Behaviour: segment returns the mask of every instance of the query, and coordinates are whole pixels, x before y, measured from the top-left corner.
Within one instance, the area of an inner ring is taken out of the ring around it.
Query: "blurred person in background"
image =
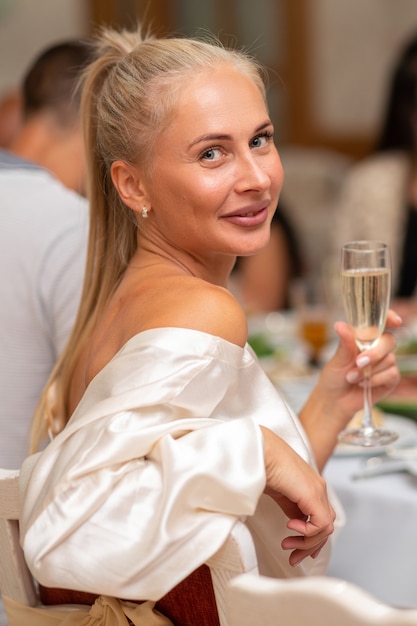
[[[374,150],[368,157],[351,167],[342,186],[339,201],[335,209],[334,243],[338,251],[346,241],[358,239],[379,239],[389,244],[391,250],[393,271],[392,286],[395,308],[404,318],[415,313],[414,297],[416,293],[417,275],[417,192],[417,33],[404,47],[394,67],[390,82],[385,114],[379,137]]]
[[[0,468],[19,468],[29,449],[29,431],[33,413],[44,385],[69,335],[78,306],[83,281],[88,229],[88,205],[84,196],[86,172],[79,112],[80,99],[75,90],[82,69],[88,61],[88,45],[75,40],[58,43],[42,51],[27,69],[20,92],[16,92],[14,102],[9,102],[5,112],[21,111],[20,121],[0,150],[0,285],[2,301],[0,312]],[[3,605],[0,600],[0,626],[7,626]]]
[[[231,275],[230,287],[245,309],[248,315],[288,309],[291,305],[290,298],[290,285],[292,281],[302,275],[303,266],[296,233],[287,215],[287,209],[283,207],[280,201],[274,214],[271,224],[270,240],[268,244],[262,251],[250,256],[238,257]]]
[[[86,198],[80,194],[85,190],[85,162],[79,116],[79,96],[75,91],[79,76],[88,59],[88,45],[76,40],[59,42],[45,50],[33,61],[24,78],[22,86],[23,123],[6,150],[0,148],[0,286],[2,297],[0,317],[0,415],[1,422],[0,467],[18,468],[28,452],[29,426],[42,389],[68,337],[79,302],[83,279],[88,228],[88,208]]]

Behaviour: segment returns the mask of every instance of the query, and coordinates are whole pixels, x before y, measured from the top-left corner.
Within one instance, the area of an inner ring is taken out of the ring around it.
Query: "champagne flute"
[[[341,279],[343,302],[347,320],[353,329],[357,346],[361,351],[371,348],[377,344],[384,329],[390,301],[391,277],[390,255],[387,244],[376,241],[357,241],[348,243],[342,247],[341,270]],[[364,369],[364,403],[362,423],[359,428],[346,429],[340,433],[339,440],[346,443],[364,446],[375,446],[386,445],[394,441],[398,438],[397,434],[375,426],[372,417],[372,394],[370,380],[371,370],[370,366]]]

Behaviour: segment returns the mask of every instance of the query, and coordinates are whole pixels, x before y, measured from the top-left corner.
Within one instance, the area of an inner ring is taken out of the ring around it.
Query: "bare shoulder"
[[[159,316],[158,325],[188,328],[211,334],[243,347],[247,339],[247,323],[244,311],[233,295],[225,288],[194,278],[186,278],[178,281],[173,290],[173,284],[166,295],[166,305],[163,312]]]

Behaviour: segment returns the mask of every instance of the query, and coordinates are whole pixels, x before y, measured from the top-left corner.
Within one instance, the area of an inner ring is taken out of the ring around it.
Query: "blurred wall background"
[[[0,93],[17,85],[32,58],[44,47],[60,39],[74,36],[85,35],[89,29],[89,22],[90,14],[87,0],[0,0]]]
[[[99,24],[132,25],[138,17],[161,33],[168,32],[195,34],[205,29],[214,33],[227,43],[234,42],[239,46],[246,46],[270,68],[271,82],[269,100],[279,143],[301,146],[334,149],[355,158],[363,156],[371,146],[382,113],[388,73],[400,47],[411,34],[417,31],[417,0],[286,0],[159,0],[0,0],[0,93],[18,83],[30,58],[46,45],[63,37],[89,34]]]

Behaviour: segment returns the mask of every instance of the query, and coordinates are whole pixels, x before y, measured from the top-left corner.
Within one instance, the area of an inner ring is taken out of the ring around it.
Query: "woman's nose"
[[[238,168],[239,174],[236,185],[237,191],[256,190],[265,190],[270,186],[271,181],[265,161],[259,156],[250,155],[244,158],[243,158]]]

